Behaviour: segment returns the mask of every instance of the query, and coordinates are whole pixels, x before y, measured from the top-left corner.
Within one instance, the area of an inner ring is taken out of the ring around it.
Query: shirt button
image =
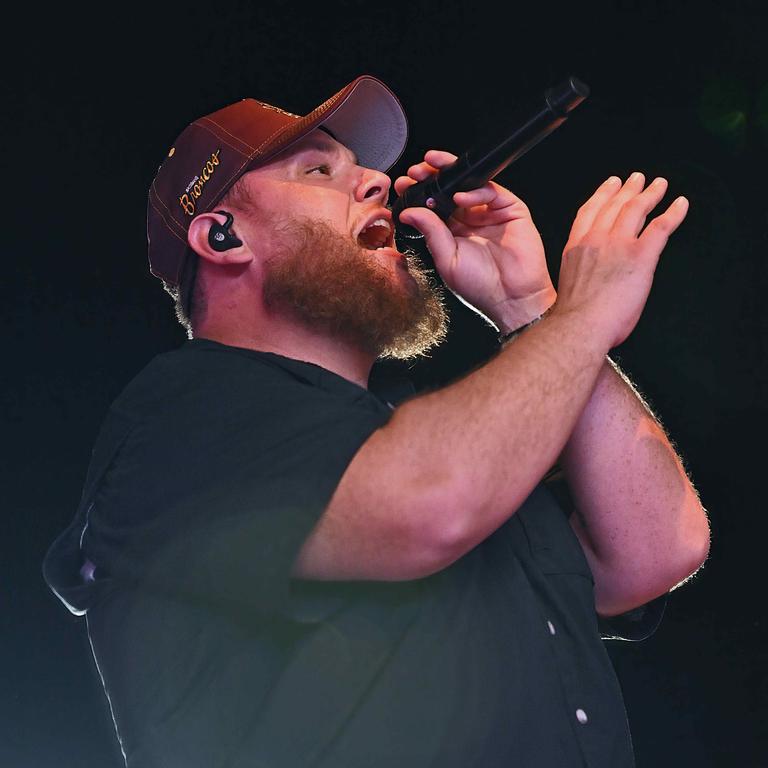
[[[555,628],[551,621],[548,620],[547,623],[549,630],[550,634],[554,636],[556,632]]]
[[[576,714],[577,720],[582,724],[586,724],[588,721],[588,717],[584,710],[580,709],[576,709]]]

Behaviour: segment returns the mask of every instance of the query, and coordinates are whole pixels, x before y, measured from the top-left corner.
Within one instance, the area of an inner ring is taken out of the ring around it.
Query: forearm
[[[398,407],[387,424],[373,433],[354,456],[325,512],[302,549],[294,567],[294,576],[313,579],[373,579],[394,580],[420,578],[446,567],[481,542],[513,514],[556,461],[592,391],[605,354],[586,323],[574,313],[553,311],[483,366],[442,389],[415,397]]]
[[[588,551],[594,569],[608,577],[602,579],[596,572],[596,582],[605,593],[609,587],[628,595],[639,591],[658,594],[669,589],[690,575],[706,557],[709,541],[708,521],[681,461],[662,428],[631,385],[612,363],[606,360],[601,369],[591,396],[579,417],[560,459],[580,518],[574,525]]]
[[[421,478],[422,483],[438,482],[446,490],[444,499],[456,516],[448,518],[444,508],[437,510],[437,524],[451,522],[447,529],[459,532],[464,546],[473,547],[493,531],[520,506],[560,454],[594,388],[605,353],[576,313],[551,313],[483,366],[450,386],[408,402],[397,410],[386,430],[393,445],[408,446],[406,455],[410,474]]]

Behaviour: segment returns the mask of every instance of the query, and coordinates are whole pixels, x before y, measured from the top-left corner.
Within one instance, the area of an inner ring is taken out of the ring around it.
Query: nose
[[[390,178],[384,173],[375,169],[363,168],[358,185],[355,191],[355,198],[358,202],[369,201],[377,201],[384,205],[388,203],[388,196],[391,184]]]

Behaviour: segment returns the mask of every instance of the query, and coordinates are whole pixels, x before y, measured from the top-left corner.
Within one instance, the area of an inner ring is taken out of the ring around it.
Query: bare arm
[[[570,520],[581,542],[595,578],[596,607],[600,614],[612,615],[624,612],[670,590],[690,576],[706,558],[709,546],[709,524],[697,494],[664,430],[627,379],[614,364],[606,360],[597,379],[596,386],[565,447],[561,460],[577,511]]]
[[[555,313],[541,322],[485,366],[447,388],[410,400],[396,410],[390,422],[367,440],[348,467],[329,506],[303,548],[294,573],[307,578],[373,579],[394,580],[420,577],[443,568],[484,539],[518,508],[541,478],[555,462],[589,396],[602,363],[603,351],[571,317]]]
[[[579,513],[571,518],[595,577],[596,608],[605,615],[618,614],[672,589],[698,568],[706,557],[709,544],[709,525],[699,499],[663,429],[628,381],[611,363],[604,363],[593,392],[568,441],[562,457],[565,473]],[[656,218],[640,236],[648,215],[668,187],[666,181],[660,178],[644,189],[645,177],[635,172],[615,195],[603,201],[597,194],[582,207],[571,230],[566,252],[584,242],[596,245],[612,242],[632,248],[638,246],[649,235],[665,242],[669,233],[652,231],[660,218]]]

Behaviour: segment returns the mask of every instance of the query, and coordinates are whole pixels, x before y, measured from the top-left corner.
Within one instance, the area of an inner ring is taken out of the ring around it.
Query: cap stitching
[[[292,124],[288,123],[277,130],[259,145],[254,154],[260,152],[263,147],[271,141],[272,141],[274,137],[291,127],[295,127],[298,122],[302,122],[309,123],[329,109],[338,99],[333,100],[333,97],[324,104],[309,113],[300,120],[295,122]]]
[[[216,203],[228,188],[231,182],[251,160],[251,157],[246,157],[241,164],[226,181],[224,181],[219,189],[208,204],[206,210],[201,211],[201,213],[206,212],[208,208]],[[167,212],[171,222],[185,234],[188,232],[188,227],[185,227],[176,220],[172,212],[164,202],[156,187],[156,182],[153,181],[152,186],[155,196],[157,200]],[[169,228],[168,221],[165,215],[154,205],[153,206]]]
[[[275,137],[281,133],[286,131],[290,127],[297,125],[293,122],[293,126],[291,124],[287,124],[283,126],[277,130],[261,143],[258,148],[255,149],[253,154],[251,155],[251,159],[256,155],[261,152],[262,148],[271,141]]]
[[[259,146],[259,148],[255,149],[251,155],[245,159],[239,168],[235,170],[231,176],[223,184],[220,192],[227,188],[232,180],[252,161],[255,159],[264,145],[269,143],[273,138],[290,127],[292,127],[291,124],[287,124],[276,131]],[[212,205],[215,201],[214,199],[210,204]]]
[[[228,131],[224,127],[207,117],[204,117],[197,121],[197,123],[201,128],[206,128],[206,126],[202,125],[202,121],[206,121],[211,123],[225,133],[232,137],[253,152],[253,147],[249,144],[232,133]],[[215,137],[240,154],[244,154],[241,149],[229,142],[224,138],[220,136]],[[210,133],[214,134],[209,128]]]
[[[188,231],[174,218],[173,213],[163,200],[157,189],[155,180],[152,184],[152,189],[158,202],[159,202],[168,213],[170,217],[172,222],[184,232]],[[161,212],[157,209],[158,213]]]
[[[150,198],[150,204],[166,226],[173,235],[183,242],[186,242],[186,238],[181,236],[177,230],[169,224],[168,218],[162,210],[156,206],[156,202],[159,202],[163,206],[170,216],[170,222],[177,228],[181,228],[181,231],[186,235],[187,233],[175,219],[170,211],[164,204],[155,191],[155,196]]]
[[[289,128],[296,125],[297,121],[292,124],[288,123],[271,134],[259,147],[255,149],[251,147],[245,142],[241,142],[246,146],[252,149],[252,154],[246,157],[242,163],[222,185],[217,195],[221,195],[227,189],[232,181],[243,169],[247,165],[254,160],[264,146],[274,139],[273,138]],[[209,204],[212,205],[218,200],[215,195]],[[219,127],[218,124],[211,120],[210,122]],[[240,151],[233,147],[236,151]]]
[[[253,158],[253,155],[245,159],[242,163],[222,185],[218,192],[213,197],[208,206],[213,206],[229,188],[232,182],[241,172],[246,165],[248,165]]]

